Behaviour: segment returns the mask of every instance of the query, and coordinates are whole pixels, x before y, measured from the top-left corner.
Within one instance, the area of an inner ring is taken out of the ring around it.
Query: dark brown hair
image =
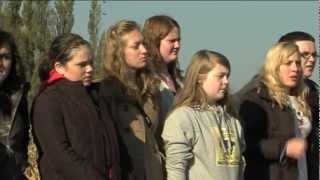
[[[15,40],[12,34],[8,32],[1,30],[0,31],[0,48],[3,47],[8,46],[10,50],[11,54],[11,69],[9,74],[7,78],[3,81],[1,85],[5,90],[9,92],[13,91],[13,92],[20,88],[20,85],[25,82],[25,78],[24,69],[19,55],[17,46],[16,45]]]
[[[49,75],[49,71],[52,70],[55,63],[58,62],[62,64],[66,64],[72,57],[72,50],[84,45],[91,49],[91,47],[88,41],[84,40],[80,35],[69,33],[65,33],[67,34],[62,34],[56,37],[51,44],[51,45],[47,53],[42,57],[40,66],[39,67],[39,76],[41,81],[44,81],[48,79]]]

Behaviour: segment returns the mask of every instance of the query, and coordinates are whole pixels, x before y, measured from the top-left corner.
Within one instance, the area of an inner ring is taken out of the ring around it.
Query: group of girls
[[[41,84],[31,109],[31,119],[32,133],[39,153],[38,163],[41,179],[46,180],[164,180],[207,180],[211,179],[230,180],[242,180],[246,174],[246,179],[298,180],[297,172],[304,172],[305,162],[302,158],[306,148],[304,141],[310,131],[310,111],[306,101],[306,89],[302,79],[302,71],[299,48],[291,42],[278,43],[268,50],[257,87],[246,94],[247,100],[241,105],[240,113],[232,106],[229,88],[230,62],[223,54],[210,50],[199,50],[194,54],[183,78],[178,63],[178,56],[180,48],[180,25],[172,18],[163,14],[147,18],[142,29],[135,21],[121,20],[110,26],[104,34],[103,65],[104,70],[99,82],[93,79],[94,69],[93,65],[94,57],[90,44],[79,35],[70,33],[57,36],[45,54],[41,57],[38,71]],[[0,176],[6,179],[24,179],[22,173],[26,165],[26,154],[27,132],[29,121],[25,99],[24,82],[19,76],[16,48],[11,35],[0,31],[0,65],[1,125],[0,130],[1,150],[0,165],[10,160],[12,165],[7,169],[1,168]],[[295,128],[295,123],[301,120],[304,128]],[[249,159],[246,164],[243,154]],[[4,40],[3,36],[11,37]]]

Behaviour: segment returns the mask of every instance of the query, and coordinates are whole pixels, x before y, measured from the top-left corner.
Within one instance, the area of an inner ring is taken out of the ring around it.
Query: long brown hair
[[[217,52],[209,50],[200,50],[193,55],[191,63],[188,67],[187,70],[184,82],[184,86],[177,95],[173,104],[173,110],[179,107],[184,106],[199,106],[202,108],[206,108],[209,102],[206,94],[202,88],[203,76],[208,74],[217,64],[224,66],[231,72],[230,64],[227,58],[223,55]],[[235,110],[231,106],[229,102],[229,95],[228,90],[225,95],[222,99],[217,102],[217,104],[222,106],[232,115],[236,116]]]
[[[8,46],[11,56],[11,69],[9,74],[5,80],[0,84],[0,87],[6,92],[10,94],[18,90],[25,81],[25,78],[24,67],[21,61],[21,59],[19,55],[18,48],[17,48],[14,36],[10,33],[2,30],[0,28],[0,48]]]
[[[160,81],[154,77],[152,73],[147,64],[147,66],[143,68],[136,71],[136,82],[135,87],[126,82],[126,77],[128,73],[129,69],[126,63],[124,53],[124,49],[127,43],[123,40],[123,36],[135,30],[140,31],[140,27],[135,21],[125,20],[120,20],[111,26],[104,35],[105,35],[105,39],[104,60],[104,78],[115,78],[121,82],[121,84],[125,86],[126,91],[128,95],[136,99],[140,99],[155,93],[158,88],[157,86]]]
[[[163,15],[157,15],[149,18],[145,21],[143,29],[144,40],[150,56],[151,65],[154,67],[152,67],[157,73],[161,73],[158,71],[161,69],[162,57],[160,53],[160,43],[162,39],[163,39],[176,27],[180,34],[180,27],[178,23],[174,19],[169,16]],[[179,68],[179,64],[178,60],[172,62],[167,65],[168,71],[171,76],[175,86],[177,89],[181,88],[177,80],[182,81],[182,77],[181,72],[182,72]]]

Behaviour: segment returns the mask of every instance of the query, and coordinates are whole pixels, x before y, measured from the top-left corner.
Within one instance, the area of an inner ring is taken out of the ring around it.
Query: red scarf
[[[53,84],[57,81],[61,79],[62,79],[66,78],[61,74],[59,74],[55,69],[51,69],[53,70],[49,71],[49,78],[46,80],[41,82],[41,83],[40,87],[39,92],[41,92],[48,87]]]

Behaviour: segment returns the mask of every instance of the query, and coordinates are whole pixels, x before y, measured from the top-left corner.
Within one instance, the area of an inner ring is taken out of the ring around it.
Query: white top
[[[296,97],[292,96],[289,96],[290,105],[295,114],[295,133],[296,137],[300,137],[305,139],[309,134],[311,130],[312,126],[310,121],[308,117],[304,115],[302,111],[299,110],[298,101],[297,103]],[[308,180],[307,164],[306,159],[306,153],[304,153],[302,157],[299,159],[298,160],[298,164],[299,180]]]

